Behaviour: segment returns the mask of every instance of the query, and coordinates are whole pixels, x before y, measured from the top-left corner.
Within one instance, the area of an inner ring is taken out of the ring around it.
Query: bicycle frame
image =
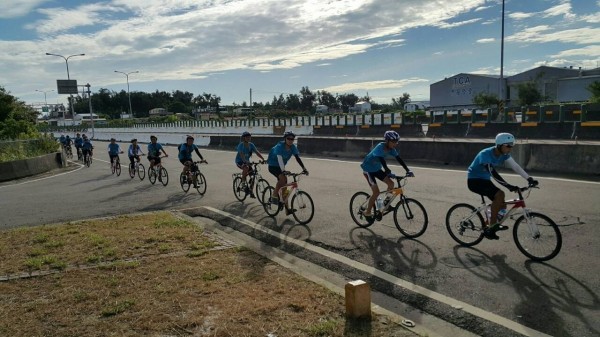
[[[397,183],[397,187],[393,188],[390,190],[382,191],[378,194],[378,198],[384,195],[391,195],[391,198],[387,202],[382,209],[378,209],[377,203],[374,204],[374,210],[380,212],[382,216],[387,214],[394,209],[390,209],[390,205],[393,204],[394,200],[398,197],[403,198],[404,196],[403,190],[402,188],[406,182],[403,185],[401,181],[406,177],[394,176]],[[364,203],[368,203],[368,199],[367,201]]]
[[[536,235],[540,232],[532,223],[530,219],[529,210],[526,206],[525,201],[526,197],[523,197],[522,191],[529,190],[531,188],[520,188],[517,193],[518,193],[518,199],[513,199],[505,200],[505,204],[508,206],[512,206],[498,223],[501,224],[513,216],[517,213],[519,209],[522,209],[522,214],[526,220],[531,234]],[[491,203],[485,203],[485,200],[483,196],[481,196],[482,200],[482,204],[477,208],[476,212],[483,212],[485,215],[486,223],[489,224],[490,220],[487,214],[486,209],[491,206]]]

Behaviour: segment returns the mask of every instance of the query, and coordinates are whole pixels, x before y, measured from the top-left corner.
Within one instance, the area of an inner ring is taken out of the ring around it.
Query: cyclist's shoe
[[[369,213],[363,212],[363,216],[369,221],[373,220],[374,216],[373,213]]]
[[[487,228],[495,232],[500,231],[506,230],[510,227],[503,225],[497,223]]]
[[[244,192],[247,194],[251,193],[250,192],[250,190],[248,186],[245,186],[244,188]]]
[[[278,205],[279,203],[279,198],[275,197],[271,197],[270,199],[270,203],[274,205]]]
[[[488,227],[489,228],[485,228],[483,233],[486,238],[492,240],[499,240],[499,236],[496,233],[496,231]]]
[[[294,209],[290,209],[286,208],[286,215],[289,215],[294,213],[298,210]]]
[[[249,194],[250,198],[256,198],[254,194],[255,193],[250,192],[250,196]]]

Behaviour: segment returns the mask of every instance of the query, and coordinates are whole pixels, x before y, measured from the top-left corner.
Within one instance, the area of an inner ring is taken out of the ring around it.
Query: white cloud
[[[535,15],[535,13],[529,13],[517,12],[513,12],[515,13],[510,13],[509,12],[508,17],[514,20],[523,20],[531,17]]]
[[[557,42],[581,44],[589,44],[600,43],[600,28],[584,28],[570,29],[559,31],[552,31],[552,27],[545,25],[530,27],[507,38],[506,41],[525,43],[542,43]]]
[[[428,80],[420,78],[409,78],[411,79],[395,80],[384,80],[374,81],[358,82],[339,84],[341,85],[330,86],[319,90],[325,90],[329,92],[336,93],[353,92],[351,91],[362,90],[389,89],[398,89],[414,83],[424,82],[428,82]]]
[[[558,5],[550,8],[544,11],[543,10],[544,17],[563,16],[567,17],[568,18],[573,18],[574,16],[575,15],[571,13],[571,4],[567,2]]]
[[[51,0],[4,0],[0,2],[0,18],[4,18],[4,19],[20,17],[27,15],[29,13],[35,8],[44,3]]]
[[[584,56],[593,58],[594,57],[600,57],[600,45],[592,45],[581,48],[565,50],[557,54],[550,56],[556,59],[561,58],[577,56]]]
[[[436,26],[443,29],[449,29],[454,28],[465,25],[471,24],[477,22],[481,20],[480,18],[474,18],[476,19],[472,19],[459,22],[450,23],[442,22],[434,25]]]
[[[477,43],[481,43],[483,44],[488,43],[492,43],[496,41],[495,38],[482,38],[484,39],[479,39],[475,42]]]

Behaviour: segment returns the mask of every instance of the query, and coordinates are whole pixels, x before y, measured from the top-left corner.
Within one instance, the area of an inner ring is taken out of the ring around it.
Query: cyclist
[[[194,137],[189,134],[186,138],[186,142],[179,145],[178,148],[179,152],[178,157],[179,161],[183,164],[183,168],[182,172],[188,177],[188,181],[192,180],[190,174],[190,169],[194,170],[198,169],[196,165],[193,165],[192,152],[194,150],[202,162],[206,162],[200,152],[198,147],[194,143]],[[195,189],[197,186],[197,181],[193,182]]]
[[[81,158],[81,148],[83,143],[83,139],[80,134],[81,133],[77,133],[74,141],[74,145],[75,145],[78,157],[78,160],[82,159]]]
[[[367,155],[364,159],[361,165],[364,175],[372,191],[368,204],[367,209],[363,211],[363,215],[367,218],[373,218],[371,211],[380,193],[376,178],[387,184],[387,190],[394,189],[394,183],[390,177],[391,171],[387,166],[385,158],[387,156],[395,157],[398,162],[405,170],[408,176],[414,177],[414,173],[410,170],[400,156],[396,148],[401,136],[395,131],[390,130],[384,133],[384,141],[376,145]]]
[[[154,165],[159,164],[161,161],[160,154],[161,150],[165,157],[168,157],[168,155],[163,148],[161,144],[157,143],[157,137],[153,135],[151,135],[150,140],[151,138],[151,143],[149,144],[147,149],[148,151],[147,159],[149,160],[150,164],[150,169],[153,169]],[[160,175],[159,178],[160,180]]]
[[[141,148],[137,143],[137,139],[132,139],[128,151],[128,156],[130,161],[130,165],[131,169],[133,169],[135,164],[134,161],[140,162],[140,156],[138,155],[142,154],[143,155]]]
[[[505,230],[509,228],[498,223],[498,214],[500,210],[506,208],[504,192],[491,182],[491,176],[500,184],[512,192],[518,190],[518,187],[509,184],[501,177],[494,168],[505,163],[515,172],[528,181],[530,186],[534,186],[539,183],[527,174],[515,161],[510,154],[515,142],[515,137],[509,133],[499,133],[495,138],[495,146],[489,147],[480,151],[474,159],[468,169],[467,180],[468,189],[473,192],[480,195],[487,196],[492,202],[491,209],[490,224],[484,230],[484,236],[489,239],[498,240],[499,236],[495,233],[499,230]]]
[[[257,149],[254,143],[250,142],[251,135],[247,130],[241,134],[242,141],[238,144],[237,149],[237,153],[235,158],[235,162],[238,168],[242,169],[242,180],[246,190],[246,192],[251,192],[250,197],[253,198],[255,197],[252,191],[248,191],[248,188],[246,184],[246,178],[249,173],[251,169],[250,164],[250,159],[253,153],[256,153],[259,158],[263,161],[265,160],[263,156]]]
[[[59,137],[59,141],[62,147],[64,148],[66,138],[64,134],[61,134],[60,139]]]
[[[275,176],[278,179],[275,187],[273,196],[271,198],[270,202],[275,205],[279,204],[278,194],[281,187],[287,184],[287,176],[284,174],[289,172],[285,171],[285,166],[289,160],[293,155],[298,163],[302,168],[304,173],[308,176],[308,172],[300,158],[298,149],[294,143],[295,135],[292,131],[286,131],[283,136],[284,140],[279,142],[270,150],[267,161],[269,172]]]
[[[115,138],[111,138],[109,143],[108,146],[109,162],[112,163],[114,157],[115,159],[116,157],[117,162],[119,162],[119,154],[122,154],[123,152],[120,147],[120,145],[116,143],[116,139]]]
[[[88,153],[91,158],[93,155],[93,148],[94,148],[91,142],[88,138],[87,136],[83,135],[82,154],[84,157],[85,158],[86,153],[87,155]]]
[[[71,152],[71,145],[73,142],[69,135],[66,135],[64,142],[64,145],[65,151],[70,152]]]

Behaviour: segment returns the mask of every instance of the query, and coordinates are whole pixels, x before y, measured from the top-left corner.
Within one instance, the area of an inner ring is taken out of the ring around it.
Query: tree
[[[473,97],[473,103],[483,109],[487,109],[492,107],[496,107],[499,105],[500,101],[497,95],[485,92],[480,92]]]
[[[407,93],[403,93],[402,96],[397,99],[393,98],[392,99],[392,106],[395,108],[400,109],[404,109],[404,106],[405,104],[410,102],[411,101],[410,96],[411,95]]]
[[[38,132],[35,128],[36,121],[38,114],[37,112],[23,102],[13,96],[2,87],[0,87],[0,139],[15,139],[32,138],[38,136]]]
[[[336,97],[334,96],[330,93],[324,90],[322,91],[317,91],[317,99],[319,104],[321,105],[325,105],[330,108],[333,108],[338,106]]]
[[[536,86],[535,82],[532,81],[528,82],[520,83],[517,85],[519,101],[520,105],[525,106],[531,105],[540,102],[542,99],[542,95],[538,90]]]
[[[590,99],[590,102],[595,103],[600,103],[600,81],[595,81],[592,83],[587,87],[588,91],[590,91],[592,95]]]
[[[300,101],[300,106],[303,111],[311,111],[313,110],[313,106],[316,99],[316,95],[310,91],[311,90],[307,87],[302,87],[300,91],[301,96]]]
[[[350,107],[354,106],[359,99],[358,98],[355,94],[341,94],[343,95],[338,95],[337,99],[344,113],[348,113]]]

